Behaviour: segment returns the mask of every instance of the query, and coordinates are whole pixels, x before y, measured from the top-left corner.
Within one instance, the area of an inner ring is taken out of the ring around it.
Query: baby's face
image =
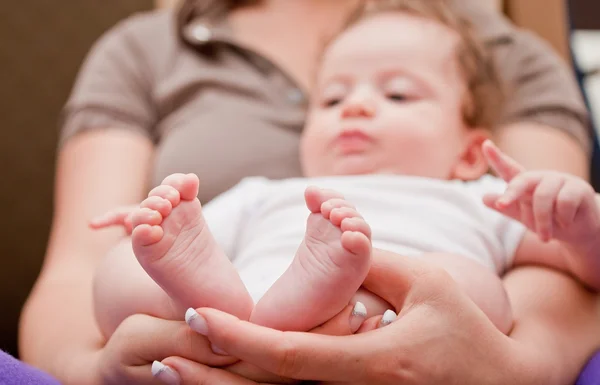
[[[393,173],[447,179],[452,178],[453,170],[467,143],[468,130],[463,121],[462,109],[466,86],[458,66],[456,52],[459,37],[457,33],[436,22],[403,13],[397,12],[378,15],[365,19],[344,33],[329,47],[323,59],[302,143],[301,153],[305,176],[341,175],[375,173]]]

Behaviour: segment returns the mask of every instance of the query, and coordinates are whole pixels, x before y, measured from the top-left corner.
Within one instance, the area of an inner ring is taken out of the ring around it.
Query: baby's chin
[[[347,156],[343,159],[341,159],[331,164],[320,164],[318,169],[314,169],[309,172],[305,173],[305,176],[310,177],[335,176],[354,175],[362,175],[383,173],[386,171],[378,169],[380,168],[375,164],[362,157],[357,157]]]

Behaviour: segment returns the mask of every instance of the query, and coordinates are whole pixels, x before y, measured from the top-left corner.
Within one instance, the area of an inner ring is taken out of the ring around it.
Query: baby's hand
[[[140,205],[133,205],[131,206],[126,206],[114,209],[102,215],[98,216],[94,218],[89,222],[89,226],[93,229],[100,229],[115,226],[119,226],[123,227],[128,236],[132,234],[132,228],[131,215]]]
[[[506,191],[502,194],[490,194],[484,197],[484,203],[489,207],[522,223],[539,236],[542,241],[546,242],[552,239],[557,239],[572,244],[582,245],[592,241],[596,241],[600,234],[600,208],[593,188],[585,180],[569,174],[552,171],[525,171],[523,167],[498,149],[489,139],[483,145],[483,152],[489,164],[496,173],[508,183]]]

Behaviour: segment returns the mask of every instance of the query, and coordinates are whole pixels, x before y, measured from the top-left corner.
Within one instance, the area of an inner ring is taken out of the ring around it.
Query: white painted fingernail
[[[363,323],[367,316],[367,310],[364,304],[360,302],[356,302],[351,314],[350,321],[350,328],[353,333],[357,331]]]
[[[216,354],[221,355],[228,355],[228,353],[224,351],[224,350],[213,344],[211,346],[212,351]]]
[[[192,308],[191,308],[186,311],[185,318],[186,323],[190,326],[191,329],[200,334],[204,336],[208,336],[208,326],[206,320]]]
[[[388,309],[383,315],[383,316],[380,322],[380,327],[382,327],[388,325],[393,322],[396,318],[397,317],[396,313],[392,310]]]
[[[153,377],[158,379],[164,383],[170,385],[178,385],[181,383],[181,379],[178,373],[170,367],[165,365],[158,361],[154,361],[151,369]]]
[[[366,317],[367,315],[367,310],[364,304],[360,302],[356,302],[356,303],[353,309],[352,314],[354,316],[359,316]]]

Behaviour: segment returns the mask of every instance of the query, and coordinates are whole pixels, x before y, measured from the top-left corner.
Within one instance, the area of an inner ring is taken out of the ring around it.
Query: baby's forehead
[[[387,12],[381,14],[370,16],[358,22],[347,29],[331,42],[325,51],[323,59],[326,60],[342,56],[385,56],[389,54],[436,57],[444,58],[455,53],[460,37],[455,31],[437,21],[401,12]]]
[[[440,71],[447,67],[448,61],[456,61],[458,43],[461,37],[453,30],[436,21],[400,12],[388,12],[368,17],[352,26],[337,37],[328,47],[323,55],[319,77],[330,76],[335,73],[350,70],[354,72],[372,71],[377,67],[385,68],[398,67],[398,69],[420,67],[439,67]]]

